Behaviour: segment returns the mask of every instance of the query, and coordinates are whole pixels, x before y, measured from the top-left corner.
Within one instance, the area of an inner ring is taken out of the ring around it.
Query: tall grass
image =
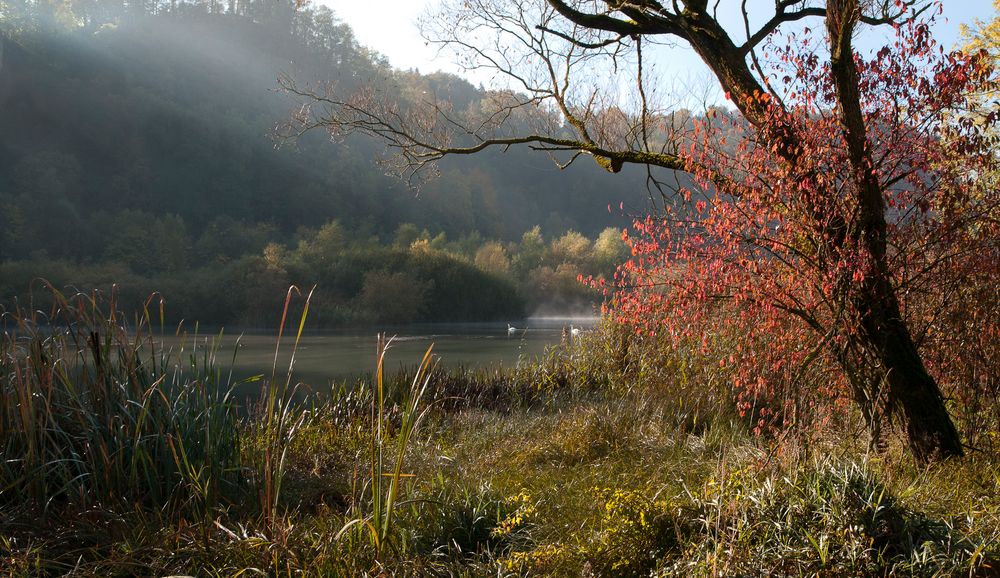
[[[384,371],[385,357],[393,341],[380,334],[377,347],[378,356],[371,410],[371,425],[369,442],[369,478],[366,482],[368,498],[367,505],[355,500],[356,517],[347,522],[338,534],[338,538],[355,527],[365,528],[374,548],[376,561],[379,561],[394,532],[401,487],[404,479],[413,476],[403,471],[404,458],[412,436],[428,411],[421,402],[428,388],[434,365],[432,356],[433,343],[426,351],[414,375],[408,391],[398,409],[398,421],[394,445],[390,429],[392,425],[388,413]]]
[[[217,341],[200,349],[196,338],[190,351],[181,353],[162,349],[153,337],[149,304],[131,322],[117,311],[114,292],[105,304],[97,294],[66,296],[50,286],[54,306],[47,314],[26,307],[0,313],[0,453],[0,504],[40,511],[103,509],[141,510],[171,517],[180,515],[202,517],[211,509],[240,501],[247,490],[241,454],[241,434],[231,375],[219,369]]]
[[[277,338],[271,376],[262,393],[262,403],[252,430],[262,459],[257,461],[257,476],[261,507],[268,533],[273,539],[278,533],[280,516],[279,502],[286,469],[289,443],[305,418],[305,413],[299,410],[293,402],[295,389],[292,384],[295,357],[308,314],[315,285],[306,297],[298,324],[286,374],[282,381],[277,377],[277,366],[281,343],[293,295],[300,293],[298,287],[292,286],[287,291]]]

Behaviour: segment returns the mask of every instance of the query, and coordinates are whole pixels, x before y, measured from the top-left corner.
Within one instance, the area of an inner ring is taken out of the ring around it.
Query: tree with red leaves
[[[758,411],[761,420],[793,421],[799,409],[795,395],[781,395],[815,361],[837,369],[823,389],[835,398],[849,391],[875,434],[890,415],[903,425],[913,456],[924,461],[963,455],[963,446],[938,384],[921,357],[921,342],[936,322],[923,297],[949,290],[968,268],[997,264],[996,192],[977,189],[975,175],[989,170],[995,161],[987,128],[997,116],[965,118],[966,96],[992,81],[986,54],[945,53],[937,47],[922,16],[937,5],[899,0],[827,0],[823,6],[804,0],[778,0],[756,29],[742,1],[742,31],[729,33],[706,0],[456,0],[426,25],[431,39],[461,50],[472,67],[491,67],[515,89],[497,92],[492,110],[457,111],[435,95],[401,102],[383,80],[353,94],[287,88],[312,99],[315,107],[302,109],[298,129],[323,127],[336,134],[358,132],[382,138],[394,153],[395,169],[412,179],[443,156],[472,154],[494,147],[525,145],[548,152],[562,167],[585,155],[613,173],[630,163],[682,171],[694,177],[659,214],[637,222],[630,240],[635,255],[620,271],[615,315],[639,331],[666,332],[680,339],[700,338],[705,348],[726,347],[721,364],[732,368],[743,409]],[[648,56],[663,38],[686,42],[709,68],[739,115],[715,114],[693,124],[655,104],[658,86]],[[851,43],[860,26],[882,26],[895,31],[896,40],[869,58],[861,58]],[[777,37],[784,28],[822,21],[820,30],[801,29],[782,45]],[[615,102],[625,86],[634,86],[629,104]],[[759,411],[752,400],[773,400]]]
[[[773,52],[785,75],[779,80],[786,93],[780,105],[770,94],[757,94],[739,108],[760,107],[765,113],[759,125],[703,126],[684,155],[701,186],[685,193],[692,202],[636,223],[637,236],[630,239],[635,257],[621,268],[617,317],[646,331],[669,331],[680,340],[710,334],[733,350],[721,360],[733,370],[743,412],[752,411],[759,424],[799,420],[803,394],[774,396],[795,386],[808,363],[824,364],[831,379],[820,393],[835,398],[849,391],[876,437],[885,419],[897,414],[905,428],[913,453],[921,459],[962,454],[960,439],[945,409],[938,386],[922,361],[918,346],[941,319],[925,306],[930,300],[956,298],[958,289],[977,271],[996,271],[998,223],[986,217],[997,207],[996,190],[981,190],[968,175],[988,170],[996,163],[983,125],[950,114],[962,111],[967,96],[990,78],[983,55],[940,54],[923,23],[912,22],[898,30],[896,41],[867,60],[855,57],[844,71],[843,48],[832,39],[830,63],[804,41]],[[850,37],[842,22],[828,17],[830,39]]]

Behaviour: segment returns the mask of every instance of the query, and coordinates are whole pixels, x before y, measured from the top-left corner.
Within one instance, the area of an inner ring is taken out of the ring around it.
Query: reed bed
[[[239,502],[248,490],[237,406],[233,398],[234,382],[229,372],[223,370],[217,345],[200,346],[196,338],[174,350],[162,350],[154,337],[148,308],[130,321],[116,311],[114,299],[104,305],[96,295],[64,296],[54,289],[55,303],[48,314],[26,308],[2,313],[0,345],[0,445],[5,459],[0,463],[0,504],[23,507],[41,513],[98,509],[143,511],[170,518],[203,514],[207,511]]]

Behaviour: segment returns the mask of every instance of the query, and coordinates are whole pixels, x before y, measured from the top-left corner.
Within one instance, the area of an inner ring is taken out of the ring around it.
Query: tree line
[[[268,227],[255,227],[221,216],[197,238],[186,236],[183,223],[176,215],[161,218],[127,213],[115,216],[126,234],[107,246],[104,259],[88,263],[46,258],[0,263],[0,304],[12,309],[16,304],[45,308],[48,297],[37,271],[46,271],[47,281],[62,290],[116,292],[123,308],[139,309],[151,296],[154,310],[163,299],[165,321],[174,324],[186,319],[219,326],[272,327],[280,320],[281,296],[290,285],[318,286],[310,319],[317,326],[409,323],[414,322],[514,320],[533,313],[592,313],[605,295],[579,282],[584,276],[608,280],[628,250],[618,228],[606,228],[593,240],[573,230],[547,239],[536,226],[511,243],[484,238],[477,231],[452,239],[444,232],[432,232],[407,222],[386,238],[332,221],[318,228],[303,228],[285,242],[276,242]]]

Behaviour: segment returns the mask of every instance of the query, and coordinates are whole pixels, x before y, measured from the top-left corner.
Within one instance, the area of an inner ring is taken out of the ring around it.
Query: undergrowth
[[[225,353],[213,347],[160,351],[149,310],[130,321],[94,295],[61,298],[52,313],[4,312],[0,372],[0,574],[16,576],[106,576],[159,575],[232,576],[995,576],[1000,552],[1000,460],[987,451],[925,469],[912,463],[901,444],[875,455],[844,426],[812,434],[752,435],[752,424],[736,410],[724,376],[709,364],[610,326],[570,340],[541,359],[506,370],[424,367],[341,384],[315,397],[294,401],[295,380],[290,375],[262,377],[262,401],[248,404],[234,396]]]

